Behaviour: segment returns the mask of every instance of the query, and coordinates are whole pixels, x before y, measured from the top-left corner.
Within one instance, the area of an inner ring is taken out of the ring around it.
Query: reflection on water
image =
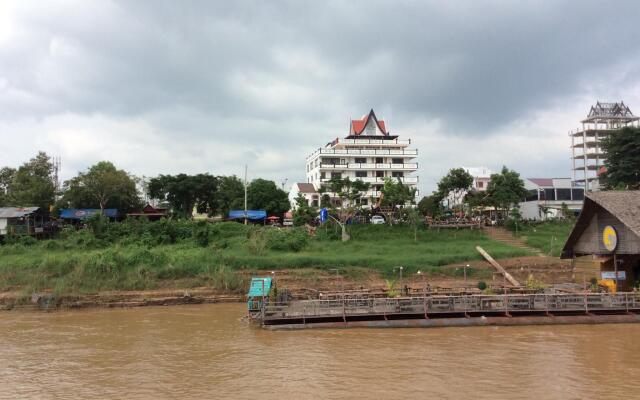
[[[215,305],[44,313],[0,312],[0,398],[227,398],[231,399],[374,398],[567,399],[640,398],[635,380],[640,376],[640,325],[439,328],[435,329],[365,329],[274,332],[257,329],[240,320],[244,305]]]

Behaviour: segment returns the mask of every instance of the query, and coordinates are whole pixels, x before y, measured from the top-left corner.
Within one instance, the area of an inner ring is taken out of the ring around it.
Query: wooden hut
[[[610,279],[617,283],[618,290],[630,290],[635,287],[640,279],[640,191],[603,191],[587,193],[581,214],[562,251],[562,258],[574,259],[574,271],[577,280],[597,278],[598,279]]]
[[[13,235],[40,235],[45,233],[45,227],[49,220],[49,213],[38,207],[0,207],[0,236],[12,234]]]

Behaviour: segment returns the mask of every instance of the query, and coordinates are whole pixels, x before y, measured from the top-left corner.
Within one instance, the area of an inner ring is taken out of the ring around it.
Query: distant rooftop
[[[493,173],[489,168],[483,167],[462,167],[464,170],[475,178],[490,178],[491,174]]]
[[[601,120],[607,120],[632,121],[640,119],[639,117],[635,117],[629,107],[622,102],[616,103],[607,103],[598,101],[596,105],[592,106],[587,117],[583,122],[593,122]]]

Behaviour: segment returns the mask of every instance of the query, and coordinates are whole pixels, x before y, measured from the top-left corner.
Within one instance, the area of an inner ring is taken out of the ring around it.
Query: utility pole
[[[247,213],[247,164],[245,164],[244,184],[244,224],[246,225],[248,224]]]

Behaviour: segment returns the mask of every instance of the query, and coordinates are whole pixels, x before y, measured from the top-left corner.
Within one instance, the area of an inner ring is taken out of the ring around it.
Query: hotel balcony
[[[362,193],[364,193],[364,198],[380,198],[383,192],[376,190],[371,189]],[[326,192],[325,194],[329,195],[331,197],[337,197],[337,194],[332,192]],[[416,197],[420,196],[419,195],[419,191],[417,189],[416,191]]]
[[[326,164],[324,163],[319,165],[321,169],[342,170],[418,170],[418,163],[356,163],[334,164]]]
[[[405,184],[418,184],[418,177],[349,177],[349,179],[353,181],[356,180],[360,180],[366,183],[384,183],[385,179],[389,179],[394,180],[400,179],[401,182]],[[320,183],[325,183],[329,182],[331,178],[327,177],[329,178],[320,179]]]

